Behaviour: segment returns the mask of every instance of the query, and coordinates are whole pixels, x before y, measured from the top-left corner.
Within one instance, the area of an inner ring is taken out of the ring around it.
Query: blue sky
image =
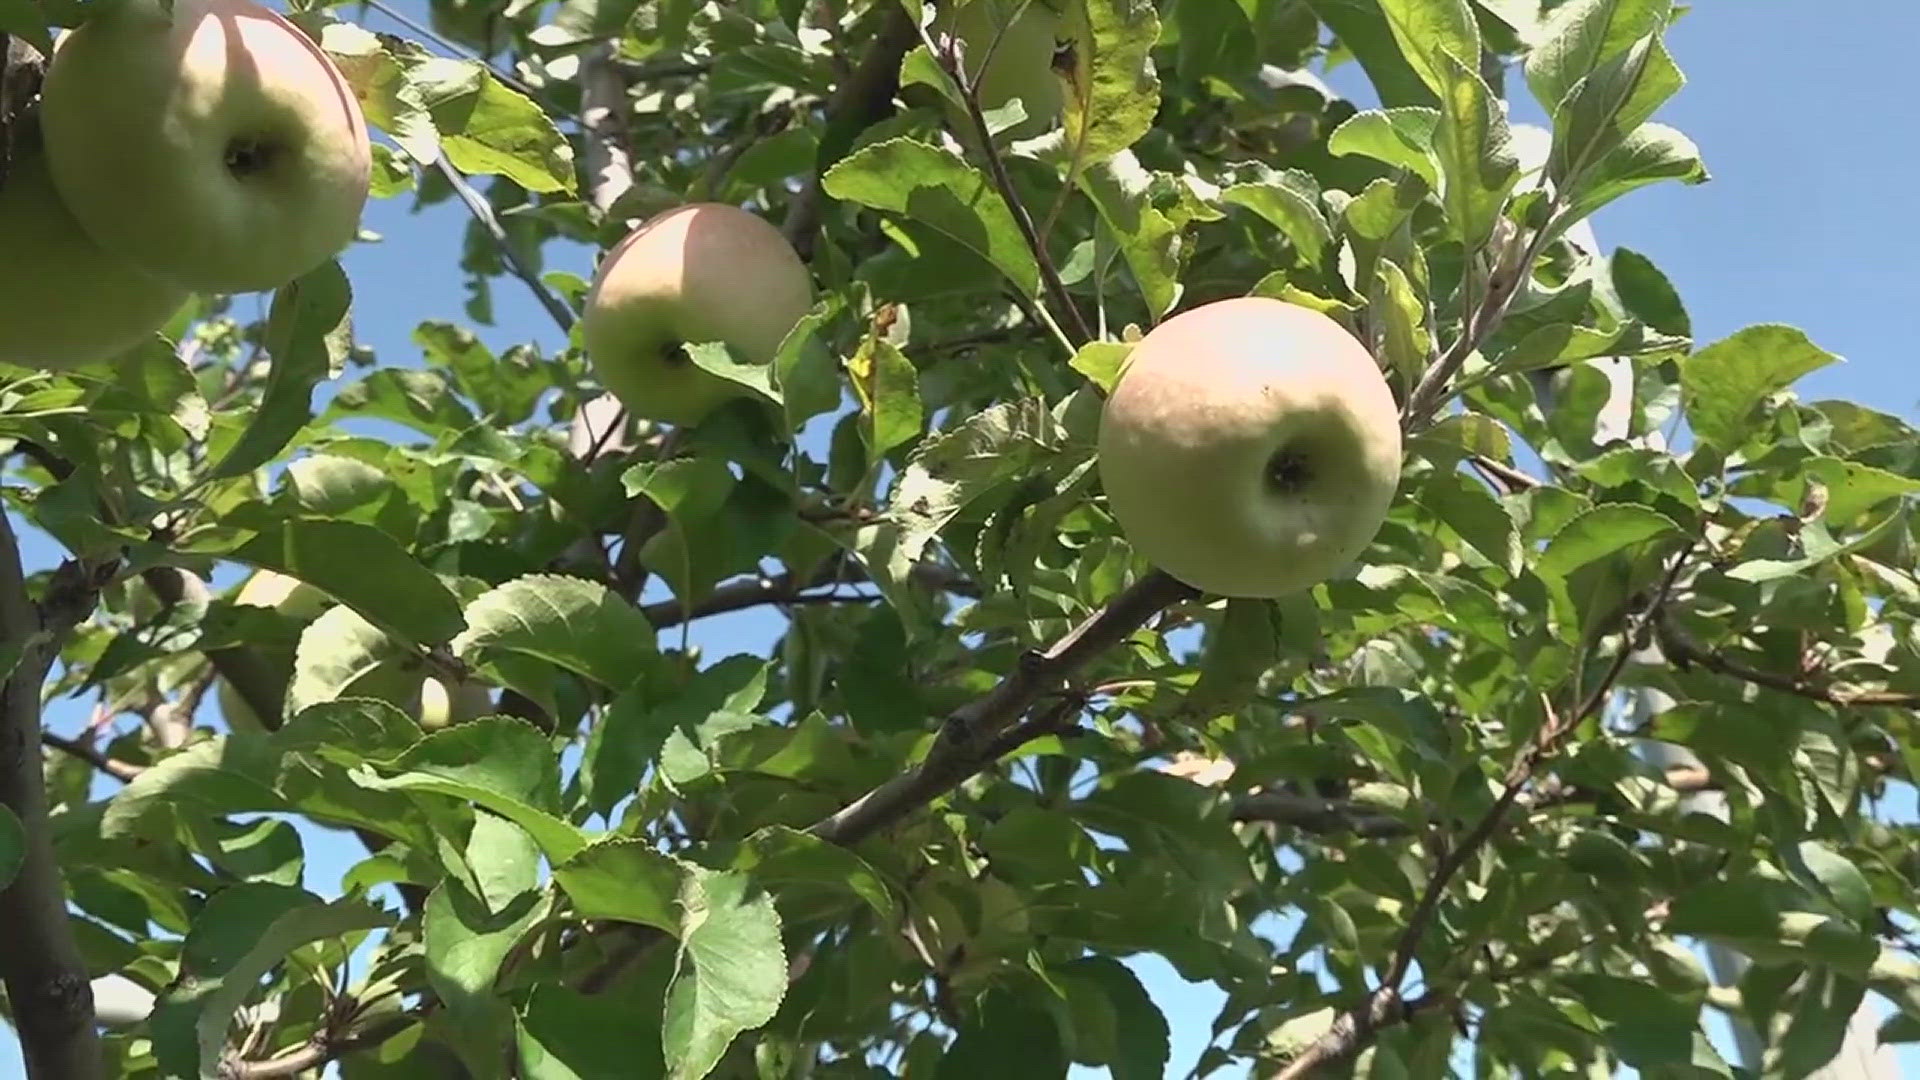
[[[1595,222],[1603,247],[1628,246],[1646,255],[1668,274],[1685,300],[1703,345],[1758,321],[1801,326],[1820,345],[1846,359],[1802,381],[1803,396],[1851,398],[1912,421],[1920,420],[1920,363],[1911,337],[1920,299],[1920,277],[1908,262],[1920,248],[1920,221],[1912,211],[1912,173],[1920,166],[1909,111],[1913,43],[1920,40],[1920,7],[1907,0],[1856,0],[1820,5],[1774,0],[1704,0],[1673,30],[1668,43],[1690,82],[1657,117],[1696,140],[1715,179],[1702,187],[1662,186],[1641,190],[1603,210]],[[427,318],[465,323],[458,255],[465,211],[453,200],[413,217],[406,196],[369,206],[365,223],[384,239],[352,249],[343,261],[356,289],[356,331],[388,364],[418,364],[411,329]],[[1136,963],[1174,1030],[1173,1076],[1184,1075],[1206,1044],[1220,993],[1182,983],[1163,962],[1149,959]],[[475,329],[495,349],[530,340],[552,352],[562,341],[553,323],[510,278],[495,286],[496,327]],[[778,633],[777,621],[762,612],[703,620],[691,635],[708,657],[765,650]],[[360,851],[332,836],[308,832],[308,888],[329,896]],[[550,250],[549,268],[589,274],[590,254],[572,246]],[[60,552],[42,536],[29,535],[24,553],[30,568],[52,565]],[[11,1035],[0,1029],[0,1079],[23,1073]],[[1371,100],[1356,70],[1344,69],[1329,78],[1336,88],[1360,101]],[[82,705],[57,701],[49,715],[63,729],[80,721]],[[1515,79],[1515,119],[1544,122]],[[1920,1076],[1920,1053],[1907,1053],[1902,1070]],[[374,29],[401,29],[377,14],[368,15]],[[409,0],[400,9],[420,13],[425,3]]]

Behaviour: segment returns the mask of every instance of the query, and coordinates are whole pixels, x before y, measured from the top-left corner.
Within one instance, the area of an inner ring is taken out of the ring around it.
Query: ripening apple
[[[42,122],[51,172],[68,207],[96,242],[129,261],[190,290],[226,293],[272,290],[318,267],[353,241],[370,187],[371,153],[365,121],[352,90],[331,60],[297,26],[248,0],[151,0],[108,0],[57,45],[43,85]]]
[[[445,681],[437,677],[428,677],[422,687],[418,721],[424,730],[433,731],[462,723],[493,712],[492,696],[485,684],[474,681],[463,681],[450,691]]]
[[[1134,550],[1159,569],[1204,592],[1236,597],[1278,597],[1312,587],[1350,565],[1375,536],[1395,496],[1403,458],[1397,404],[1375,360],[1358,340],[1325,314],[1277,299],[1246,297],[1212,302],[1172,317],[1151,330],[1133,349],[1104,408],[1098,442],[1098,467],[1111,512]]]
[[[637,418],[694,426],[721,404],[752,391],[694,365],[681,346],[722,340],[740,361],[769,365],[783,340],[813,304],[812,280],[806,266],[776,227],[751,212],[727,204],[699,203],[664,211],[636,228],[603,258],[588,294],[581,319],[582,340],[590,362],[602,384]]]
[[[0,345],[0,362],[57,371],[108,359],[152,336],[188,299],[187,291],[150,275],[94,243],[68,211],[54,187],[41,153],[23,144],[17,146],[0,187]]]
[[[1063,99],[1062,84],[1051,68],[1063,21],[1046,0],[973,0],[956,9],[944,5],[936,27],[954,35],[964,44],[963,69],[976,84],[982,110],[990,112],[1018,98],[1022,104],[1026,118],[999,134],[1001,138],[1026,139],[1046,132],[1059,120]],[[949,107],[949,122],[970,138],[975,130],[970,118],[957,107]]]
[[[244,581],[231,600],[234,605],[270,608],[286,618],[305,624],[317,618],[334,602],[326,593],[289,575],[265,569],[256,572]],[[256,731],[263,729],[261,719],[240,693],[226,679],[220,679],[215,689],[222,716],[232,728]],[[274,647],[266,658],[282,695],[292,676],[295,659],[295,649]]]

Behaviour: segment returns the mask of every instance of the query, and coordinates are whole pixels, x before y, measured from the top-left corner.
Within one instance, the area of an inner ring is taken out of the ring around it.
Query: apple
[[[1061,81],[1051,68],[1057,42],[1062,33],[1060,16],[1043,0],[973,0],[956,8],[944,5],[935,25],[963,42],[962,67],[975,84],[982,109],[988,113],[1018,98],[1022,103],[1026,118],[998,134],[1002,138],[1025,139],[1044,133],[1059,121],[1064,96]],[[963,110],[950,106],[949,121],[970,140],[974,133],[973,123]]]
[[[286,618],[305,624],[317,618],[334,602],[326,593],[289,575],[265,569],[256,572],[243,582],[230,601],[233,605],[270,608]],[[258,731],[264,728],[259,716],[239,692],[226,679],[220,679],[215,688],[216,698],[223,716],[231,728]],[[276,645],[272,647],[260,646],[283,694],[292,677],[295,660],[295,647]]]
[[[1245,297],[1216,301],[1183,312],[1154,327],[1132,350],[1103,409],[1097,449],[1098,467],[1110,510],[1130,544],[1149,562],[1196,589],[1231,597],[1280,597],[1311,587],[1349,566],[1374,538],[1395,496],[1403,459],[1397,403],[1374,358],[1358,340],[1325,314],[1277,299]]]
[[[682,425],[696,425],[719,405],[752,391],[694,365],[681,345],[723,340],[738,360],[758,364],[771,364],[784,338],[813,305],[813,287],[808,269],[776,227],[751,212],[726,204],[694,203],[666,211],[641,224],[604,257],[590,288],[579,324],[588,359],[601,382],[635,417]]]
[[[170,0],[108,0],[57,45],[43,84],[41,118],[51,174],[70,210],[97,243],[138,266],[190,290],[220,294],[275,289],[324,263],[354,240],[370,184],[371,150],[364,118],[352,90],[330,59],[291,22],[249,0]]]
[[[109,359],[152,336],[189,298],[186,290],[152,276],[95,244],[69,212],[55,188],[42,154],[23,143],[16,147],[0,189],[0,241],[6,255],[0,262],[0,361],[43,370],[62,370]]]
[[[463,681],[450,690],[445,681],[436,677],[428,677],[421,688],[421,704],[418,720],[424,730],[433,731],[491,714],[494,708],[491,693],[485,684],[469,680]]]

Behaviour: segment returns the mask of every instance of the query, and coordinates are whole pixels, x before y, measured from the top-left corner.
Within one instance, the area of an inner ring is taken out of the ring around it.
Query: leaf
[[[259,528],[256,536],[231,553],[232,559],[252,566],[281,572],[315,587],[401,639],[419,645],[437,645],[453,639],[464,627],[459,601],[441,581],[381,530],[357,522],[300,518]]]
[[[145,835],[156,826],[164,828],[171,819],[169,810],[176,805],[209,817],[242,812],[283,811],[291,809],[273,786],[274,759],[267,740],[255,735],[227,735],[203,741],[162,759],[139,774],[107,802],[100,827],[103,838]]]
[[[1438,98],[1402,51],[1390,22],[1379,0],[1307,0],[1307,5],[1358,61],[1386,107],[1433,105]]]
[[[1103,989],[1115,1015],[1113,1055],[1105,1061],[1113,1080],[1157,1080],[1166,1075],[1171,1050],[1169,1025],[1133,970],[1110,956],[1086,956],[1065,966],[1063,971],[1079,979],[1089,981]]]
[[[1556,532],[1540,556],[1536,569],[1543,576],[1562,577],[1590,563],[1633,545],[1664,537],[1683,535],[1683,531],[1671,518],[1641,505],[1625,503],[1607,503],[1584,511]]]
[[[854,896],[865,902],[883,921],[891,923],[896,907],[892,892],[876,870],[852,850],[786,826],[777,825],[761,828],[743,841],[732,868],[744,872],[778,897],[781,887],[802,885]]]
[[[724,342],[683,343],[682,351],[695,366],[725,381],[737,384],[784,409],[784,402],[781,392],[773,383],[773,369],[771,365],[738,359],[733,349]]]
[[[1069,362],[1069,366],[1086,377],[1104,393],[1111,393],[1118,381],[1127,359],[1134,346],[1120,342],[1092,341],[1082,345]]]
[[[11,885],[24,858],[25,838],[24,828],[18,818],[9,807],[0,804],[0,891]]]
[[[1577,186],[1570,193],[1567,210],[1555,219],[1557,231],[1592,216],[1599,208],[1640,187],[1664,180],[1678,180],[1689,185],[1700,185],[1710,178],[1694,143],[1679,131],[1657,123],[1646,123],[1629,133],[1623,140],[1583,174]]]
[[[49,30],[47,17],[41,10],[37,0],[0,0],[0,35],[8,35],[21,37],[34,47],[43,57],[52,56],[54,49],[54,42]]]
[[[1698,1003],[1691,1004],[1643,981],[1598,973],[1569,973],[1559,977],[1602,1022],[1609,1042],[1625,1064],[1641,1069],[1688,1062],[1693,1050],[1693,1034],[1698,1021]]]
[[[456,875],[442,880],[428,896],[421,920],[422,948],[426,980],[446,1010],[448,1024],[460,1035],[454,1046],[477,1077],[500,1077],[501,1037],[512,1016],[511,1007],[493,989],[505,961],[524,937],[548,917],[552,901],[533,890],[521,893],[500,910],[490,910],[487,902],[469,891]]]
[[[1378,0],[1380,9],[1399,48],[1408,63],[1436,96],[1445,99],[1453,89],[1457,78],[1455,65],[1474,71],[1480,62],[1481,46],[1477,24],[1466,0]]]
[[[1179,279],[1189,253],[1181,225],[1155,204],[1155,174],[1145,169],[1130,150],[1123,150],[1107,160],[1081,169],[1077,183],[1093,204],[1103,223],[1115,239],[1152,317],[1159,318],[1175,307],[1184,289]]]
[[[1485,248],[1513,187],[1520,177],[1519,160],[1513,149],[1508,124],[1499,103],[1473,65],[1442,52],[1436,66],[1449,76],[1440,97],[1440,118],[1434,132],[1434,152],[1440,164],[1440,196],[1449,221],[1470,250]]]
[[[1610,279],[1628,315],[1656,331],[1673,337],[1686,338],[1692,335],[1691,321],[1682,301],[1669,280],[1647,257],[1626,247],[1615,248],[1609,264]],[[1646,125],[1641,131],[1656,125]]]
[[[1807,840],[1790,849],[1794,859],[1845,915],[1863,925],[1870,925],[1874,917],[1874,904],[1871,886],[1859,868],[1843,855],[1819,841]]]
[[[1827,503],[1821,518],[1832,525],[1844,525],[1852,522],[1886,501],[1904,495],[1920,493],[1920,480],[1854,461],[1820,455],[1807,461],[1803,470],[1827,487]]]
[[[429,112],[440,135],[441,148],[450,164],[468,174],[501,174],[531,193],[573,192],[575,171],[571,146],[538,104],[497,80],[484,65],[473,61],[435,57],[407,68],[407,82]]]
[[[1660,37],[1653,34],[1606,62],[1579,82],[1554,112],[1554,136],[1546,174],[1558,187],[1577,194],[1585,186],[1588,168],[1609,156],[1629,134],[1640,128],[1665,101],[1680,89],[1685,80]]]
[[[549,860],[558,863],[575,856],[587,843],[587,837],[559,815],[559,762],[545,735],[526,721],[506,716],[489,716],[430,734],[397,757],[353,772],[355,781],[366,788],[439,794],[475,803],[525,829]]]
[[[1734,566],[1725,572],[1728,577],[1753,583],[1761,583],[1799,575],[1821,563],[1871,547],[1906,518],[1904,506],[1895,506],[1878,522],[1861,530],[1857,535],[1844,542],[1836,541],[1824,522],[1817,520],[1803,524],[1800,531],[1801,546],[1806,554],[1796,559],[1753,559]]]
[[[692,864],[654,850],[647,841],[618,839],[600,841],[586,846],[569,859],[555,863],[552,876],[569,897],[576,913],[582,918],[611,919],[652,926],[677,937],[681,932],[682,913],[677,904],[693,872]]]
[[[1837,357],[1819,348],[1798,328],[1776,324],[1760,324],[1745,328],[1684,358],[1680,371],[1684,408],[1694,437],[1723,451],[1736,450],[1752,433],[1747,421],[1766,397],[1787,387],[1803,376],[1837,361]]]
[[[899,349],[885,339],[869,333],[846,363],[853,389],[863,415],[862,433],[867,439],[869,460],[878,461],[895,448],[918,437],[924,420],[924,410],[915,366]]]
[[[617,691],[626,687],[636,676],[638,658],[655,650],[655,632],[639,609],[601,584],[586,579],[552,574],[529,574],[493,588],[472,601],[463,613],[468,628],[450,644],[455,655],[471,661],[502,651],[535,657],[576,673]]]
[[[1857,976],[1865,976],[1880,950],[1875,938],[1832,914],[1819,910],[1821,904],[1790,883],[1769,876],[1707,881],[1676,896],[1665,931],[1677,937],[1693,936],[1721,942],[1746,954],[1757,963],[1807,963],[1823,965]]]
[[[994,1077],[998,1080],[1056,1080],[1069,1074],[1069,1063],[1057,1022],[1049,1012],[1022,995],[1000,988],[990,989],[960,1023],[954,1040],[940,1061],[934,1080],[977,1080],[982,1077]]]
[[[319,616],[303,630],[296,651],[292,679],[285,692],[284,711],[291,714],[341,698],[374,697],[389,700],[409,713],[416,711],[405,668],[421,663],[416,655],[349,607],[337,606]]]
[[[1381,340],[1379,352],[1389,368],[1411,379],[1425,367],[1433,352],[1425,321],[1426,305],[1401,267],[1393,261],[1383,259],[1378,264],[1378,290],[1370,311],[1377,318]]]
[[[337,261],[330,261],[276,290],[268,315],[263,346],[272,363],[263,396],[238,439],[228,446],[208,474],[212,480],[243,475],[272,459],[313,416],[311,400],[315,386],[341,368],[351,339],[350,315],[351,288]]]
[[[737,1034],[763,1026],[774,1017],[787,989],[787,963],[781,937],[781,923],[770,897],[753,889],[747,875],[696,869],[687,879],[680,902],[684,915],[680,969],[668,989],[662,1039],[669,1077],[675,1080],[699,1080],[713,1070]]]
[[[635,1003],[613,994],[582,994],[555,980],[533,987],[518,1026],[519,1063],[527,1080],[645,1080],[662,1075],[665,1067],[658,1026],[635,1023]],[[619,1032],[619,1038],[608,1038],[610,1032]]]
[[[1665,28],[1672,6],[1672,0],[1571,0],[1555,10],[1541,34],[1541,43],[1531,50],[1525,60],[1525,75],[1531,92],[1551,116],[1580,82],[1603,63],[1625,53],[1637,42]]]
[[[1848,1030],[1861,1005],[1867,985],[1861,980],[1830,971],[1812,971],[1795,999],[1786,1029],[1778,1038],[1774,1054],[1767,1055],[1768,1075],[1798,1080],[1819,1074],[1834,1062],[1847,1040]]]
[[[1160,35],[1160,23],[1153,4],[1144,0],[1076,0],[1070,7],[1085,23],[1076,20],[1072,51],[1073,67],[1063,99],[1062,117],[1065,128],[1065,146],[1082,165],[1103,162],[1131,146],[1150,130],[1160,106],[1161,86],[1151,55]]]
[[[927,542],[973,501],[998,484],[1029,474],[1061,445],[1064,435],[1043,402],[1032,398],[1000,403],[963,420],[958,426],[921,441],[892,489],[885,520],[898,535],[897,555],[908,562],[918,559]]]
[[[384,471],[359,460],[330,454],[316,454],[288,463],[283,475],[285,487],[303,511],[329,518],[344,517],[371,525],[375,523],[370,512],[355,513],[372,509],[398,490],[394,482]]]
[[[391,915],[355,899],[327,902],[299,888],[258,882],[238,885],[215,892],[201,908],[181,947],[180,979],[157,1000],[150,1021],[155,1059],[166,1074],[215,1080],[225,1074],[224,1046],[234,1014],[256,991],[260,979],[297,947],[391,925]]]
[[[797,432],[811,417],[836,410],[841,398],[838,370],[825,331],[829,322],[841,308],[841,300],[830,295],[800,320],[784,339],[772,363],[777,384],[780,388],[789,431]]]
[[[1021,235],[1010,208],[981,173],[950,152],[903,136],[864,146],[832,166],[822,177],[822,187],[831,197],[911,218],[935,229],[984,257],[1029,298],[1038,290],[1039,267]]]
[[[1245,206],[1279,229],[1298,251],[1302,261],[1311,264],[1318,263],[1332,240],[1332,228],[1320,207],[1321,189],[1312,175],[1300,170],[1273,171],[1261,167],[1258,180],[1233,184],[1220,192],[1221,202]]]
[[[1398,108],[1360,111],[1343,121],[1328,137],[1327,151],[1334,156],[1361,155],[1397,167],[1407,169],[1424,180],[1430,189],[1440,189],[1439,163],[1434,153],[1434,133],[1440,122],[1439,109],[1404,105]]]
[[[1217,626],[1208,635],[1198,678],[1182,705],[1182,711],[1199,720],[1238,712],[1252,698],[1264,673],[1279,661],[1279,611],[1270,600],[1230,598]]]

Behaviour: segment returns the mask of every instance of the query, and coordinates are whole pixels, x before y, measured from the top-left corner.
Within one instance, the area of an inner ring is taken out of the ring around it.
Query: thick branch
[[[1370,1000],[1365,1013],[1346,1013],[1336,1018],[1332,1026],[1308,1050],[1292,1060],[1272,1080],[1304,1080],[1324,1065],[1356,1054],[1369,1043],[1373,1031],[1409,1021],[1419,1014],[1449,1004],[1452,998],[1444,994],[1430,993],[1410,1001],[1402,1001],[1397,990],[1390,993],[1376,993]]]
[[[39,606],[30,601],[11,518],[0,512],[0,645],[19,656],[5,687],[0,722],[0,802],[23,826],[23,852],[13,881],[0,893],[0,926],[5,926],[8,944],[0,950],[0,979],[4,980],[29,1079],[38,1080],[90,1080],[104,1076],[88,973],[69,924],[63,882],[51,840],[43,755],[40,748],[42,684],[68,632],[91,611],[97,598],[98,580],[85,564],[68,561],[55,573]]]
[[[906,53],[918,39],[917,25],[904,4],[888,4],[884,23],[855,72],[837,86],[825,106],[826,124],[815,170],[792,201],[782,232],[802,258],[810,261],[826,195],[821,186],[821,175],[844,154],[861,131],[890,114],[899,85],[899,70]]]
[[[590,202],[602,218],[634,184],[626,126],[627,87],[619,69],[613,62],[613,47],[602,43],[581,56],[579,76],[582,104],[582,125],[585,135],[583,167]]]
[[[1138,581],[1104,608],[1042,652],[1025,654],[1015,669],[986,694],[949,715],[926,758],[916,768],[884,784],[812,827],[812,833],[837,844],[852,844],[899,821],[975,774],[999,735],[1019,721],[1044,695],[1060,690],[1070,676],[1101,653],[1123,641],[1169,604],[1198,595],[1193,589],[1163,573],[1153,572]]]
[[[1711,671],[1776,691],[1838,706],[1888,706],[1904,708],[1920,708],[1920,695],[1900,692],[1855,690],[1810,684],[1798,678],[1757,669],[1703,648],[1688,639],[1669,623],[1662,620],[1656,628],[1662,650],[1669,659],[1679,665],[1696,664]]]

